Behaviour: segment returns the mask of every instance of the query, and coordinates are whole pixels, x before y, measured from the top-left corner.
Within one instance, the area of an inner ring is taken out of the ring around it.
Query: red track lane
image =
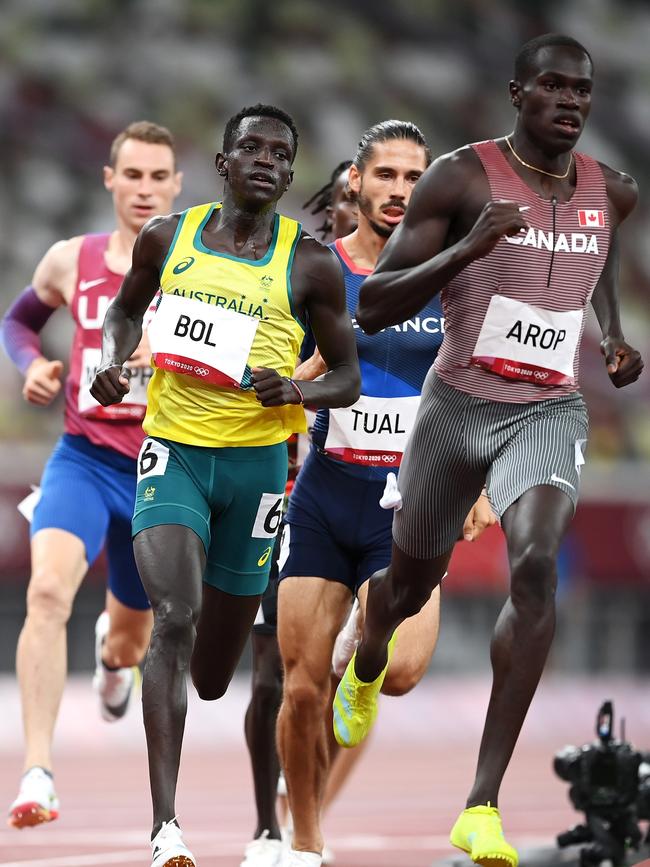
[[[410,697],[385,702],[375,740],[324,825],[327,842],[336,853],[336,867],[426,867],[453,854],[446,837],[463,802],[472,777],[488,685],[460,688],[431,678]],[[68,687],[58,731],[56,779],[62,817],[52,824],[18,832],[6,827],[0,831],[0,867],[98,867],[117,864],[127,867],[148,867],[150,807],[146,763],[137,709],[132,710],[129,719],[115,726],[102,726],[95,718],[86,679]],[[191,701],[177,805],[186,840],[201,867],[237,867],[254,826],[251,776],[240,726],[247,696],[247,682],[240,681],[221,707]],[[554,777],[551,766],[552,753],[566,742],[569,729],[574,731],[573,743],[589,740],[597,707],[591,700],[603,694],[600,686],[590,687],[569,707],[559,694],[541,696],[507,775],[501,802],[506,834],[516,846],[551,845],[555,834],[579,820],[568,803],[567,786]],[[0,725],[0,796],[7,806],[13,798],[21,768],[15,686],[0,682],[0,703],[4,709]],[[565,723],[562,734],[547,724],[550,708],[557,708]],[[461,700],[468,689],[477,708],[474,718]],[[631,703],[638,690],[631,684],[623,692]],[[628,721],[641,707],[641,700],[628,714]]]

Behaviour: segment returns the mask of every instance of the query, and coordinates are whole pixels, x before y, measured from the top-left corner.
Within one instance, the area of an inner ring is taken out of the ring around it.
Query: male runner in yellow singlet
[[[120,401],[129,388],[122,366],[140,340],[142,316],[160,286],[164,294],[149,332],[154,365],[144,426],[147,436],[139,456],[139,480],[133,525],[135,558],[154,611],[154,629],[144,674],[143,699],[154,815],[152,867],[191,867],[196,864],[175,821],[175,794],[186,706],[185,674],[189,666],[200,697],[213,700],[225,694],[267,583],[287,473],[286,438],[306,429],[302,403],[327,407],[349,405],[359,397],[360,375],[340,266],[332,253],[302,231],[299,223],[275,213],[276,204],[291,183],[298,136],[293,119],[273,106],[259,105],[244,109],[228,121],[216,166],[225,183],[222,203],[204,205],[146,224],[135,245],[132,268],[105,320],[102,362],[92,392],[104,406]],[[329,372],[315,383],[291,380],[308,317]]]

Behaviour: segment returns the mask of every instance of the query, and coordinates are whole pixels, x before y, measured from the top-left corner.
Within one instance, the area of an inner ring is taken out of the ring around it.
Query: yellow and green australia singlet
[[[219,306],[259,320],[247,366],[274,368],[282,376],[292,376],[304,334],[304,328],[293,312],[290,275],[295,251],[301,232],[301,224],[280,214],[275,215],[272,240],[265,256],[258,260],[244,259],[211,250],[202,243],[202,230],[219,204],[211,203],[190,208],[183,213],[161,271],[161,292]],[[147,434],[185,444],[210,447],[274,445],[285,440],[293,433],[307,430],[302,406],[294,405],[266,408],[259,403],[252,388],[232,388],[210,385],[194,377],[156,368],[154,363],[154,372],[148,388],[148,407],[143,427]]]

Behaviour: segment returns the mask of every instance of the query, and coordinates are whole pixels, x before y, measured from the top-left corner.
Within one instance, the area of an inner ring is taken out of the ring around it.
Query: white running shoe
[[[21,829],[57,819],[59,814],[59,802],[55,792],[52,777],[39,767],[33,767],[23,775],[18,796],[10,806],[8,822],[9,826]]]
[[[347,620],[337,636],[333,650],[332,657],[332,670],[337,677],[342,678],[350,660],[355,652],[361,637],[361,630],[359,622],[359,603],[356,597]]]
[[[280,867],[283,848],[283,840],[269,838],[269,831],[265,830],[260,837],[251,841],[246,845],[244,860],[241,862],[240,867]]]
[[[151,867],[196,867],[196,862],[193,855],[184,844],[180,827],[173,820],[169,822],[163,822],[162,827],[151,842],[152,852],[152,860]]]
[[[335,863],[336,859],[335,853],[326,845],[324,845],[322,853],[322,864],[326,867]]]
[[[100,698],[100,712],[103,719],[108,722],[116,721],[124,716],[127,710],[132,692],[139,681],[139,670],[136,666],[120,668],[113,670],[107,669],[102,660],[102,647],[109,630],[110,623],[108,611],[104,611],[97,620],[95,628],[95,656],[96,666],[93,681],[93,688]]]
[[[283,859],[280,863],[280,867],[321,867],[322,863],[322,856],[318,853],[295,850],[291,848],[284,851]]]

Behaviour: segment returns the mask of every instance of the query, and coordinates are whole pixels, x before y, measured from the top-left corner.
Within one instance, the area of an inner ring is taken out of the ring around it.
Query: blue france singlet
[[[338,239],[331,246],[341,262],[345,279],[347,306],[353,319],[362,379],[360,400],[351,407],[334,410],[322,409],[318,411],[312,434],[312,450],[318,458],[346,473],[368,480],[385,480],[388,472],[397,470],[416,411],[425,377],[436,357],[444,336],[444,316],[437,296],[413,318],[373,335],[364,334],[354,320],[360,289],[369,271],[357,267],[347,255],[342,241]]]

